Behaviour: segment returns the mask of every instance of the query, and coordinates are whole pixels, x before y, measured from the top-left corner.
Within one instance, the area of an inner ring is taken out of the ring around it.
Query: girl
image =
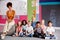
[[[15,36],[19,36],[22,37],[23,35],[22,26],[21,25],[21,21],[18,21],[16,29],[16,33]]]
[[[42,31],[41,29],[42,38],[44,38],[45,39],[46,34],[45,36],[46,32],[45,20],[42,20],[41,27]]]
[[[28,21],[24,20],[22,22],[22,28],[24,37],[26,34],[27,22]]]

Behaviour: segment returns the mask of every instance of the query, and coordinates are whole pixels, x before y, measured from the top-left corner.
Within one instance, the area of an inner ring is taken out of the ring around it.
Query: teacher
[[[8,9],[6,13],[7,19],[6,23],[4,27],[3,32],[1,35],[1,39],[4,39],[6,35],[7,35],[11,32],[11,28],[13,28],[15,24],[14,19],[15,14],[15,10],[12,9],[12,4],[13,3],[9,2],[8,1],[7,6]]]

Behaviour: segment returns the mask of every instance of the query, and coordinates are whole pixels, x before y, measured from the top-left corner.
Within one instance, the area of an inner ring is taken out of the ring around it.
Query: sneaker
[[[5,36],[3,35],[1,35],[1,39],[5,39]]]
[[[45,39],[50,39],[50,37],[45,37]]]

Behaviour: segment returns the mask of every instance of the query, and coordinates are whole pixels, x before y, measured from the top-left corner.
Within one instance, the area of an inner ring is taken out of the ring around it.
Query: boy
[[[27,27],[26,30],[26,36],[31,37],[33,37],[34,32],[33,31],[33,27],[31,25],[31,21],[28,21]]]
[[[55,39],[55,37],[54,32],[55,34],[55,29],[53,28],[52,23],[51,21],[48,21],[48,25],[47,30],[46,29],[47,35],[46,36],[51,38],[49,39]]]
[[[36,27],[34,31],[34,37],[40,37],[41,35],[41,27],[40,22],[36,22]]]
[[[32,17],[32,21],[31,25],[33,28],[34,30],[36,26],[35,27],[36,22],[35,17]]]

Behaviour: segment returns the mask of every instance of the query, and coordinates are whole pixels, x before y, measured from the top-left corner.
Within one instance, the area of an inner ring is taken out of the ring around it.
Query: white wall
[[[12,2],[13,9],[15,10],[17,16],[18,15],[27,15],[27,0],[3,0],[5,1],[0,1],[0,15],[6,15],[6,11],[8,10],[6,6],[6,5],[8,2]]]

